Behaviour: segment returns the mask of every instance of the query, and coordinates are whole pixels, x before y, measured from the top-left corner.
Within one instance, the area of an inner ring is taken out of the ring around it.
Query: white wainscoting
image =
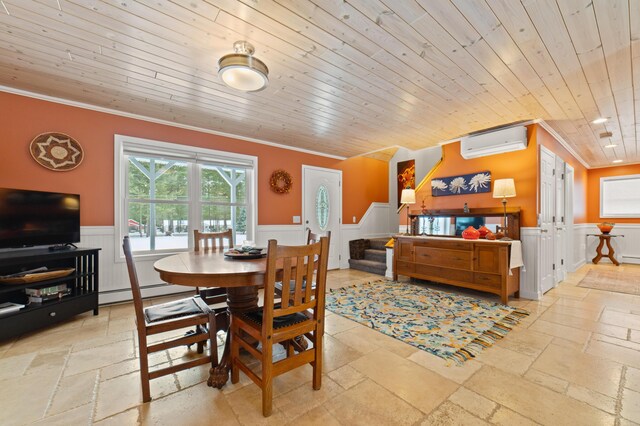
[[[615,253],[615,258],[621,263],[629,263],[640,264],[640,224],[616,224],[611,234],[614,235],[624,235],[624,237],[612,238],[611,243]],[[586,234],[595,234],[599,233],[596,224],[583,224],[584,230],[582,236],[585,247],[585,252],[583,258],[586,263],[590,263],[593,258],[596,254],[596,249],[599,242],[599,238],[591,236],[587,237]],[[603,263],[611,263],[607,257],[603,257],[600,262]],[[607,251],[606,244],[602,252],[606,255]]]
[[[114,226],[86,226],[81,228],[81,241],[77,246],[102,248],[99,255],[99,270],[100,287],[99,304],[105,304],[128,300],[132,298],[126,266],[124,259],[116,259],[114,246],[116,242]],[[366,238],[390,235],[387,231],[389,220],[389,204],[383,203],[373,203],[369,208],[358,225],[341,225],[341,268],[348,268],[349,249],[348,242],[353,239]],[[161,281],[158,274],[153,268],[154,262],[165,255],[153,255],[149,256],[136,257],[136,267],[142,291],[143,297],[185,292],[192,292],[188,288],[174,285],[170,285]],[[306,236],[304,225],[258,225],[255,240],[257,245],[266,246],[268,239],[277,239],[281,244],[294,245],[304,244]],[[117,238],[118,246],[121,240]]]
[[[524,268],[520,268],[520,297],[535,300],[539,300],[542,296],[541,288],[539,280],[540,273],[539,268],[540,268],[539,261],[541,257],[540,228],[534,227],[522,227],[520,231],[522,245]]]
[[[113,226],[90,226],[81,228],[81,241],[78,245],[82,247],[90,247],[101,248],[99,266],[100,291],[99,298],[99,304],[111,303],[128,300],[132,298],[126,264],[123,259],[115,259],[115,231]],[[153,268],[153,264],[161,255],[136,258],[136,267],[142,291],[143,298],[160,295],[184,292],[190,292],[190,290],[184,287],[170,285],[161,281],[158,274]],[[118,244],[122,241],[118,237]]]
[[[569,254],[572,256],[569,261],[569,272],[573,272],[577,270],[586,263],[587,249],[587,240],[586,233],[593,233],[593,226],[589,224],[574,224],[573,229],[573,253]]]
[[[542,297],[539,280],[539,266],[538,261],[541,257],[540,248],[540,233],[539,228],[521,228],[521,236],[524,260],[526,271],[521,271],[521,297],[536,300]],[[599,242],[597,237],[586,235],[599,233],[596,224],[591,223],[573,224],[573,253],[569,253],[568,266],[568,271],[573,272],[592,260],[596,253],[596,248]],[[615,251],[615,257],[621,263],[631,263],[640,264],[640,224],[617,224],[612,234],[625,236],[611,239],[612,245]],[[608,258],[603,257],[600,263],[611,263]],[[604,250],[606,254],[606,245]]]
[[[539,280],[540,274],[540,270],[539,259],[541,259],[540,232],[540,228],[529,227],[521,228],[521,237],[523,249],[523,253],[526,270],[521,272],[521,297],[529,299],[539,300],[542,296],[542,293]],[[573,237],[572,252],[568,254],[567,265],[567,270],[571,272],[575,271],[585,264],[585,262],[590,262],[595,253],[595,248],[597,244],[597,238],[591,237],[586,237],[586,233],[594,233],[595,225],[591,224],[574,224],[572,233]],[[640,239],[640,226],[637,226],[638,234],[638,239]],[[640,240],[637,245],[640,247]],[[636,252],[640,253],[640,249]]]
[[[306,233],[303,225],[258,225],[256,231],[256,236],[255,241],[257,246],[262,247],[266,247],[269,239],[276,239],[279,244],[288,245],[296,245],[305,244],[306,240]]]
[[[81,242],[78,246],[87,247],[96,247],[101,248],[100,255],[100,287],[99,304],[105,304],[128,300],[132,299],[126,265],[123,259],[116,259],[114,254],[116,241],[113,226],[91,226],[81,228]],[[158,273],[153,268],[153,262],[166,255],[136,256],[136,267],[142,291],[143,297],[147,297],[192,291],[186,287],[167,284],[160,280]],[[274,238],[283,244],[295,245],[304,243],[305,235],[303,225],[264,225],[257,227],[256,238],[256,244],[265,246],[270,238]]]
[[[349,268],[349,241],[364,238],[386,237],[390,235],[389,228],[389,224],[391,212],[390,204],[386,203],[372,203],[358,224],[343,224],[341,227],[342,238],[341,245],[342,246],[340,268],[343,269]]]

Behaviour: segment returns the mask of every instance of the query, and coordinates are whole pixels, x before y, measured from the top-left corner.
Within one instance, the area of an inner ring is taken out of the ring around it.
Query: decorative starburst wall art
[[[491,188],[491,173],[487,171],[458,176],[436,178],[431,180],[432,196],[438,196],[457,195],[481,193],[490,192]]]
[[[77,141],[68,135],[62,133],[48,132],[37,136],[30,142],[30,152],[35,161],[45,168],[56,171],[68,171],[74,169],[79,166],[84,157],[83,149]]]

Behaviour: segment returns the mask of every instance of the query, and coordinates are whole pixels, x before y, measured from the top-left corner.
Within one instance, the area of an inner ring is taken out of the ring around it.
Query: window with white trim
[[[240,244],[246,239],[253,240],[255,209],[254,181],[257,157],[116,135],[115,140],[115,178],[116,182],[115,209],[117,236],[129,235],[133,253],[137,255],[183,251],[193,246],[193,230],[198,229],[204,232],[215,232],[234,229],[234,244]]]
[[[640,175],[624,175],[626,176],[606,177],[600,178],[600,217],[605,218],[633,218],[640,217]]]

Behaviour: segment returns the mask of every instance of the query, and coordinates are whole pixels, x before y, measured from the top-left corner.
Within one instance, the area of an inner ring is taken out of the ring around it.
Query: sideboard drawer
[[[399,274],[406,275],[406,273],[411,273],[415,272],[415,264],[410,262],[402,261],[397,261],[397,273]]]
[[[426,241],[418,241],[414,242],[415,247],[430,247],[442,249],[460,250],[469,251],[473,250],[473,245],[466,241],[456,241],[449,239],[430,239]]]
[[[472,251],[467,251],[455,250],[421,246],[415,245],[415,262],[425,264],[438,266],[445,265],[452,268],[459,269],[464,269],[468,270],[472,269]]]
[[[473,277],[473,272],[469,271],[445,268],[444,267],[424,265],[420,264],[415,264],[415,270],[416,274],[417,274],[429,277],[439,278],[447,280],[472,282]]]
[[[488,274],[480,273],[474,273],[474,283],[483,285],[489,287],[499,289],[501,288],[502,280],[501,275]]]

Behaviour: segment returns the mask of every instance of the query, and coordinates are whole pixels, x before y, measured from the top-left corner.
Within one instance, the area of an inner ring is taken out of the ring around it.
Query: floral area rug
[[[362,324],[447,360],[452,360],[459,364],[475,356],[498,340],[505,336],[528,312],[523,310],[474,298],[427,288],[414,284],[383,280],[332,290],[326,297],[326,308],[333,312]]]

